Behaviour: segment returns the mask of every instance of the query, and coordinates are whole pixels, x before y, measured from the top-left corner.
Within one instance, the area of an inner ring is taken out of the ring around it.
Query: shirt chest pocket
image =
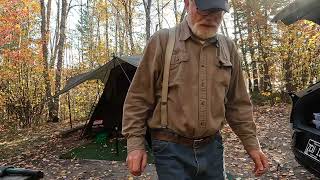
[[[173,54],[172,57],[170,64],[169,82],[169,86],[170,85],[180,84],[184,82],[183,81],[188,72],[188,66],[190,62],[190,58],[187,53],[183,52],[184,53]]]
[[[213,69],[213,73],[211,76],[214,80],[214,81],[220,85],[222,85],[227,89],[229,86],[232,73],[233,64],[231,63],[230,59],[229,59],[225,57],[218,57],[217,59],[218,61],[214,64]]]

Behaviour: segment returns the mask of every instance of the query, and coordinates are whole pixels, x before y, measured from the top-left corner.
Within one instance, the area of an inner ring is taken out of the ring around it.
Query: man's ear
[[[189,10],[189,6],[190,2],[189,1],[191,0],[184,0],[185,6],[186,11],[188,12]]]

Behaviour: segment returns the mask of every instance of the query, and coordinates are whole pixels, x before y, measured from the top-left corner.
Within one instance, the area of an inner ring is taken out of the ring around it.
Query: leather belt
[[[190,147],[198,147],[203,146],[210,143],[211,142],[213,142],[214,136],[219,135],[220,133],[219,131],[213,136],[209,136],[201,138],[195,139],[185,137],[177,134],[171,131],[165,130],[160,130],[156,129],[158,130],[151,130],[151,138],[153,139],[171,142],[183,145]]]

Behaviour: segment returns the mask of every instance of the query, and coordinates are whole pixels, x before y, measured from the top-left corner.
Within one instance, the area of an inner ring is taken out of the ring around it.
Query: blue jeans
[[[159,178],[159,180],[225,180],[224,161],[224,149],[221,135],[216,135],[214,139],[209,143],[205,145],[198,147],[187,147],[187,146],[171,142],[164,141],[152,139],[152,148],[155,161],[156,170]]]

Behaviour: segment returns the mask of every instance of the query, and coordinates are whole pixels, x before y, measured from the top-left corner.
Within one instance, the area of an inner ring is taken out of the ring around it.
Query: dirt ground
[[[149,164],[145,172],[139,177],[132,177],[128,172],[124,162],[91,160],[67,160],[59,159],[59,155],[75,147],[88,142],[87,140],[79,140],[79,133],[75,133],[67,138],[60,138],[59,133],[63,128],[66,128],[67,124],[50,124],[34,129],[26,129],[13,132],[4,130],[0,131],[0,166],[7,165],[18,167],[36,169],[45,172],[45,179],[106,179],[110,180],[127,179],[157,179],[154,165]],[[228,126],[224,128],[223,133],[225,149],[225,156],[226,170],[238,179],[273,179],[280,180],[285,179],[296,180],[317,179],[297,163],[294,159],[290,146],[292,131],[289,125],[289,117],[290,107],[284,104],[273,106],[262,106],[254,108],[254,115],[262,149],[266,153],[270,160],[270,169],[263,177],[255,178],[252,174],[253,164],[250,159],[246,154],[238,139]]]

